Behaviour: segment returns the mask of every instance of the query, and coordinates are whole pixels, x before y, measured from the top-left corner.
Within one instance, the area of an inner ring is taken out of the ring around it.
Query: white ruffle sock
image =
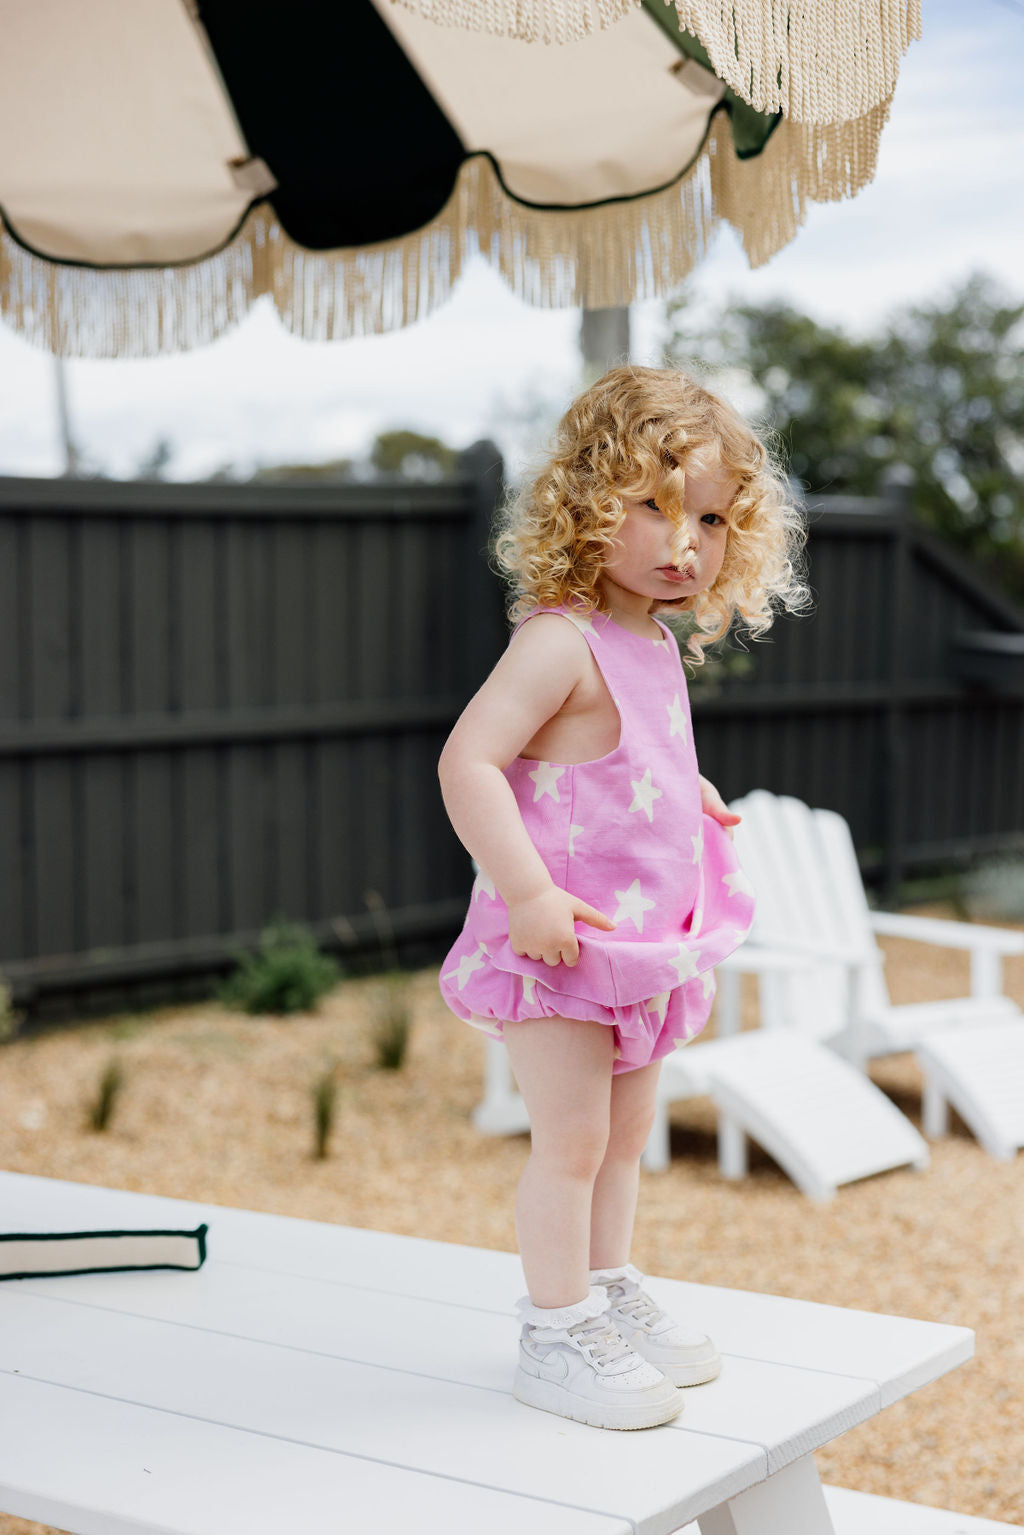
[[[591,1287],[604,1287],[611,1301],[617,1301],[636,1295],[646,1276],[632,1264],[628,1263],[619,1267],[591,1270],[589,1275]]]
[[[528,1295],[515,1302],[521,1323],[531,1326],[559,1330],[568,1328],[580,1322],[600,1317],[608,1308],[609,1302],[607,1293],[602,1286],[591,1285],[587,1298],[568,1307],[552,1308],[543,1308],[535,1306]]]

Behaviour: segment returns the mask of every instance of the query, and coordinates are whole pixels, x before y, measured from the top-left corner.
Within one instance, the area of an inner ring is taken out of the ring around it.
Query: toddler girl
[[[754,905],[725,828],[736,820],[697,769],[678,640],[655,614],[686,613],[694,629],[687,642],[694,661],[740,617],[755,636],[770,627],[773,599],[796,611],[807,596],[794,571],[803,530],[786,483],[756,436],[729,406],[679,371],[623,366],[609,372],[573,404],[559,425],[556,451],[544,470],[506,511],[494,554],[513,587],[511,644],[456,723],[439,761],[441,788],[453,827],[479,868],[463,930],[441,969],[441,992],[453,1013],[504,1043],[531,1122],[531,1152],[516,1194],[516,1230],[529,1295],[516,1304],[523,1323],[514,1391],[518,1401],[597,1426],[630,1430],[665,1422],[682,1410],[681,1387],[712,1380],[721,1366],[712,1341],[669,1317],[642,1288],[643,1275],[628,1261],[642,1153],[651,1127],[661,1058],[691,1040],[706,1023],[714,992],[713,967],[744,940]]]

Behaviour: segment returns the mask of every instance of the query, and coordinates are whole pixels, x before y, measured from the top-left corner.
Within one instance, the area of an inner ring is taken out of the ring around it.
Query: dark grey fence
[[[864,872],[891,897],[908,872],[928,871],[1020,842],[1024,834],[1024,613],[973,575],[962,556],[909,519],[906,492],[895,488],[883,501],[837,496],[810,505],[809,563],[816,604],[812,617],[778,620],[767,641],[748,646],[752,670],[744,677],[695,684],[691,692],[701,767],[729,799],[757,785],[838,810],[851,824]]]
[[[506,642],[499,594],[481,561],[502,471],[497,451],[484,443],[464,456],[458,478],[435,485],[236,486],[0,480],[0,972],[38,1017],[199,994],[225,962],[228,943],[250,944],[274,914],[308,922],[326,945],[376,946],[380,922],[366,902],[370,891],[385,904],[400,948],[434,942],[461,919],[467,862],[445,818],[436,776],[436,760],[453,721]]]
[[[446,822],[435,764],[451,724],[507,642],[498,584],[481,559],[501,476],[497,450],[482,444],[465,456],[458,478],[441,484],[239,486],[0,480],[0,972],[39,1019],[199,995],[275,914],[309,923],[324,946],[371,954],[382,936],[367,896],[384,903],[404,958],[439,956],[463,920],[470,861]],[[818,604],[812,618],[778,621],[768,643],[751,644],[749,677],[715,666],[691,690],[701,766],[729,798],[760,785],[838,809],[850,820],[866,872],[891,893],[902,874],[1003,846],[1024,828],[1024,616],[969,575],[962,560],[908,521],[897,503],[831,499],[811,508],[810,567]]]

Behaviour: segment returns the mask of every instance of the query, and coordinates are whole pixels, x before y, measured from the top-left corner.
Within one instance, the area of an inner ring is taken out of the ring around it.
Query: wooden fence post
[[[494,515],[504,490],[503,462],[500,451],[492,441],[479,441],[463,452],[459,459],[460,472],[471,482],[473,503],[463,574],[464,591],[462,632],[464,648],[463,676],[468,695],[478,689],[507,645],[508,627],[504,614],[504,587],[490,567],[490,552]]]
[[[889,626],[889,693],[885,714],[883,791],[884,861],[883,901],[886,906],[896,906],[905,869],[907,838],[907,805],[908,797],[905,717],[906,711],[907,656],[910,638],[910,563],[909,524],[912,514],[913,472],[904,464],[894,464],[884,472],[881,499],[893,525],[891,601],[891,620]]]

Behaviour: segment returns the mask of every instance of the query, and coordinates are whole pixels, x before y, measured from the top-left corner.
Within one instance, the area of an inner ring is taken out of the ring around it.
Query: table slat
[[[465,1480],[449,1479],[203,1423],[137,1405],[89,1397],[84,1411],[80,1393],[0,1375],[0,1509],[83,1535],[243,1535],[281,1535],[281,1531],[317,1531],[321,1535],[350,1535],[354,1531],[414,1532],[418,1535],[453,1535],[454,1531],[484,1530],[495,1535],[631,1535],[628,1521],[472,1484],[470,1465]]]

